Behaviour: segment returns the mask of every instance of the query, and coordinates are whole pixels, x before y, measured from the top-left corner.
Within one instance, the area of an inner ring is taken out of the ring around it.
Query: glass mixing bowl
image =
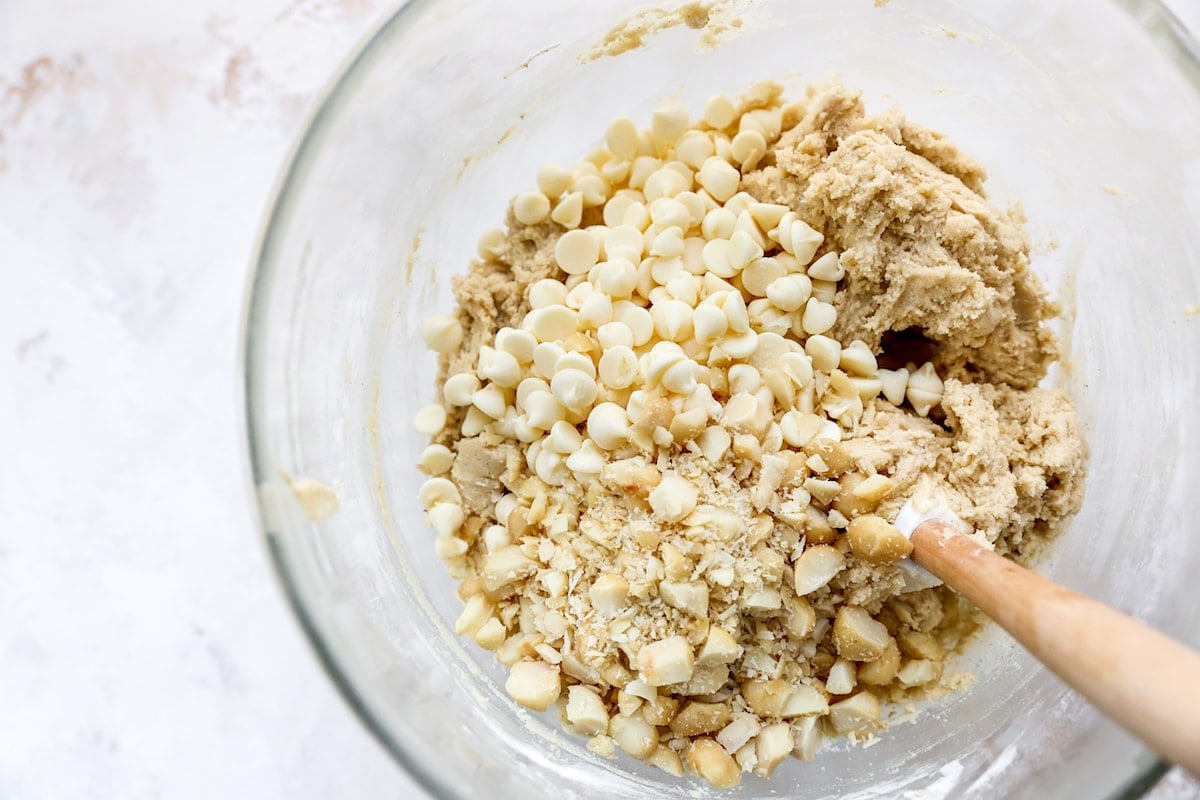
[[[911,118],[943,131],[990,169],[989,191],[996,203],[1024,205],[1037,270],[1065,306],[1061,330],[1069,357],[1049,380],[1067,388],[1077,401],[1092,451],[1086,505],[1040,568],[1056,580],[1102,599],[1194,645],[1200,644],[1200,504],[1200,414],[1200,320],[1184,310],[1200,300],[1200,69],[1195,45],[1157,2],[1018,0],[982,3],[797,0],[721,4],[706,31],[679,25],[644,37],[642,46],[620,55],[581,59],[609,29],[635,12],[644,0],[524,1],[427,0],[405,4],[357,53],[322,102],[282,178],[263,236],[249,306],[245,350],[249,437],[266,541],[293,604],[333,679],[380,740],[435,796],[446,798],[791,797],[1127,797],[1157,778],[1162,765],[994,629],[961,658],[978,677],[972,689],[926,705],[914,721],[893,727],[867,750],[831,743],[813,763],[786,762],[768,782],[749,777],[732,793],[674,778],[627,758],[599,760],[547,714],[531,714],[509,701],[492,655],[457,639],[450,630],[460,606],[417,505],[415,410],[433,398],[436,359],[420,344],[419,322],[432,311],[451,309],[450,277],[465,270],[481,231],[500,222],[510,196],[529,187],[541,162],[574,163],[617,115],[647,121],[652,108],[674,96],[698,113],[706,96],[774,76],[796,91],[834,75],[865,92],[870,109],[899,105]],[[341,509],[326,516],[318,483],[335,491]],[[742,21],[723,36],[713,34],[731,16]]]

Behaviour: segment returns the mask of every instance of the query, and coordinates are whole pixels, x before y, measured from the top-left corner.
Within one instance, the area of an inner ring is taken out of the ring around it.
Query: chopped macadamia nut
[[[869,513],[851,520],[847,529],[847,537],[852,552],[857,556],[873,563],[894,563],[903,559],[911,553],[913,548],[911,541],[897,528],[880,517]]]
[[[853,691],[856,685],[857,675],[856,662],[842,658],[837,660],[831,668],[826,679],[826,690],[832,695],[846,695]]]
[[[925,685],[935,680],[941,676],[941,662],[923,659],[914,659],[903,664],[897,674],[897,680],[904,686],[908,687]]]
[[[709,738],[696,738],[691,740],[687,752],[687,762],[690,769],[717,788],[731,788],[741,783],[740,767],[719,743]]]
[[[659,744],[647,760],[651,764],[678,778],[683,777],[684,773],[682,761],[678,753],[665,744]]]
[[[568,720],[580,733],[590,736],[607,732],[609,725],[609,713],[598,693],[594,690],[585,686],[573,685],[568,688],[568,699],[565,712]]]
[[[825,586],[844,567],[845,557],[836,548],[825,545],[808,547],[794,563],[794,585],[796,594],[801,596],[810,594]]]
[[[666,475],[650,493],[649,502],[656,517],[666,522],[679,522],[693,511],[698,501],[698,491],[692,483],[676,475]]]
[[[504,688],[511,697],[519,703],[535,711],[545,711],[558,699],[561,692],[561,680],[558,668],[540,661],[523,661],[513,664]]]
[[[895,641],[890,638],[881,654],[873,660],[858,665],[856,672],[857,681],[864,684],[875,686],[886,686],[896,679],[900,667],[901,659],[900,653]]]
[[[866,610],[860,607],[846,605],[839,609],[833,628],[833,636],[839,655],[853,661],[871,661],[879,657],[886,648],[891,638],[885,626],[870,616]]]
[[[642,647],[638,652],[637,665],[643,680],[652,687],[685,682],[691,678],[694,667],[694,657],[687,639],[682,636],[674,636]]]
[[[762,777],[769,777],[778,765],[791,754],[795,744],[790,725],[786,722],[779,722],[762,727],[755,740],[757,765],[754,769],[754,773]]]
[[[727,725],[731,718],[732,710],[727,703],[712,703],[696,701],[690,701],[683,706],[669,724],[670,730],[677,735],[694,736],[719,731]]]
[[[658,741],[657,732],[654,726],[636,714],[632,716],[614,716],[609,723],[609,735],[621,749],[633,757],[641,759],[649,758],[657,747]]]
[[[829,709],[829,719],[835,731],[841,735],[852,734],[866,734],[877,730],[880,725],[881,713],[879,701],[870,691],[863,691],[845,700],[832,704]]]

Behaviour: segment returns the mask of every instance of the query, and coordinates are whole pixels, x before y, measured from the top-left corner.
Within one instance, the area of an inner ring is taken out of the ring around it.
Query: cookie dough
[[[997,210],[983,195],[984,170],[945,139],[893,112],[870,116],[857,93],[838,85],[810,89],[800,102],[787,103],[778,84],[764,81],[739,98],[713,97],[698,121],[676,104],[659,110],[646,130],[618,119],[599,148],[572,169],[544,166],[533,189],[514,198],[505,229],[486,233],[469,272],[455,281],[456,314],[432,318],[421,331],[442,362],[438,405],[421,411],[417,426],[433,438],[419,463],[430,476],[420,496],[465,606],[456,627],[512,669],[506,688],[518,702],[540,711],[557,705],[564,723],[604,756],[619,748],[679,776],[687,768],[718,786],[735,785],[744,771],[768,776],[788,755],[811,760],[826,737],[866,738],[882,730],[893,704],[956,685],[944,662],[978,623],[966,604],[944,586],[908,592],[901,560],[910,547],[890,523],[907,498],[924,497],[950,507],[998,551],[1022,560],[1051,538],[1081,503],[1087,451],[1069,398],[1038,385],[1059,353],[1046,322],[1057,312],[1031,268],[1019,213]]]

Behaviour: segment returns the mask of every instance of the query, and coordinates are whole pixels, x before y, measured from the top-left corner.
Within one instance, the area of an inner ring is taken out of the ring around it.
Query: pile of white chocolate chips
[[[982,170],[941,138],[893,113],[868,118],[856,93],[832,85],[785,105],[778,84],[755,85],[742,98],[712,97],[697,123],[676,103],[656,111],[647,130],[620,118],[605,131],[604,144],[571,169],[544,166],[532,190],[512,200],[507,228],[486,233],[470,273],[456,280],[457,314],[429,319],[421,334],[442,359],[439,402],[420,411],[415,424],[434,441],[420,456],[421,500],[465,606],[455,626],[511,669],[505,688],[516,701],[536,711],[557,707],[564,723],[603,756],[620,749],[680,777],[686,767],[718,787],[735,786],[744,771],[767,777],[788,755],[810,760],[827,735],[860,740],[882,729],[886,708],[954,683],[942,664],[973,627],[973,616],[946,588],[912,583],[901,562],[912,546],[890,522],[906,498],[925,493],[958,513],[1000,551],[1020,558],[1046,539],[1081,500],[1084,449],[1068,399],[1036,385],[1058,352],[1042,321],[1055,312],[1030,270],[1019,218],[998,211],[981,197]]]

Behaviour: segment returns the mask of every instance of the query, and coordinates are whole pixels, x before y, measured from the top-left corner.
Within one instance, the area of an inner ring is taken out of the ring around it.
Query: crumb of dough
[[[617,56],[643,47],[648,39],[666,30],[683,26],[701,32],[698,43],[702,49],[711,49],[745,28],[744,20],[733,13],[734,3],[730,0],[693,0],[676,7],[658,7],[646,9],[616,24],[592,47],[578,57],[583,64],[605,57]]]
[[[285,480],[301,507],[302,512],[310,521],[320,521],[328,517],[340,509],[340,502],[334,489],[314,479],[306,477],[295,477],[283,472]]]
[[[736,102],[731,122],[722,98],[688,132],[727,147],[744,128],[761,133],[766,151],[742,161],[725,220],[679,222],[680,234],[705,244],[735,218],[767,254],[719,279],[707,262],[641,256],[638,287],[581,311],[613,262],[568,274],[560,266],[567,228],[555,221],[520,222],[510,207],[506,233],[490,238],[468,273],[453,280],[458,322],[442,318],[429,334],[441,355],[440,389],[450,377],[477,372],[500,344],[496,334],[538,330],[573,360],[571,386],[595,389],[594,403],[555,406],[560,425],[534,427],[525,398],[536,389],[568,402],[570,394],[551,387],[559,367],[522,356],[517,383],[509,376],[445,406],[447,423],[432,441],[452,454],[448,485],[436,474],[427,485],[438,546],[467,606],[455,626],[509,666],[527,662],[506,684],[514,698],[540,709],[561,692],[567,727],[591,737],[589,748],[610,756],[616,747],[678,775],[686,765],[719,786],[734,784],[740,771],[767,776],[789,753],[810,760],[827,737],[869,743],[887,726],[880,702],[896,707],[966,689],[970,674],[947,669],[947,657],[967,645],[981,624],[974,607],[944,586],[910,591],[897,564],[852,543],[855,519],[880,537],[908,497],[934,495],[1002,555],[1024,560],[1039,551],[1081,506],[1087,450],[1069,397],[1038,386],[1060,349],[1045,323],[1058,312],[1031,267],[1020,207],[1002,212],[984,196],[985,170],[946,139],[893,111],[869,116],[858,93],[837,85],[813,88],[798,103],[786,104],[777,85],[764,81]],[[601,358],[630,328],[602,347],[599,325],[634,306],[659,312],[649,340],[636,346],[636,382],[620,388]],[[702,344],[691,326],[664,333],[709,298],[730,298],[729,326],[744,312],[759,351],[741,352],[739,333]],[[559,287],[575,333],[551,334],[537,325],[530,288],[541,280]],[[655,163],[728,196],[729,167],[667,167],[675,145],[663,142]],[[580,177],[608,167],[626,202],[643,195],[612,156],[578,169]],[[813,295],[802,307],[756,275],[794,275]],[[573,227],[609,242],[603,204],[589,204]],[[653,359],[663,355],[686,363],[694,380],[654,378]],[[601,401],[622,408],[616,428],[586,413]],[[485,388],[506,405],[488,415]],[[790,231],[820,242],[805,252]],[[842,349],[830,365],[818,360],[830,346]],[[884,376],[904,391],[884,395]],[[756,227],[750,208],[772,222]],[[659,215],[679,210],[651,203]],[[441,449],[427,463],[447,463]]]

